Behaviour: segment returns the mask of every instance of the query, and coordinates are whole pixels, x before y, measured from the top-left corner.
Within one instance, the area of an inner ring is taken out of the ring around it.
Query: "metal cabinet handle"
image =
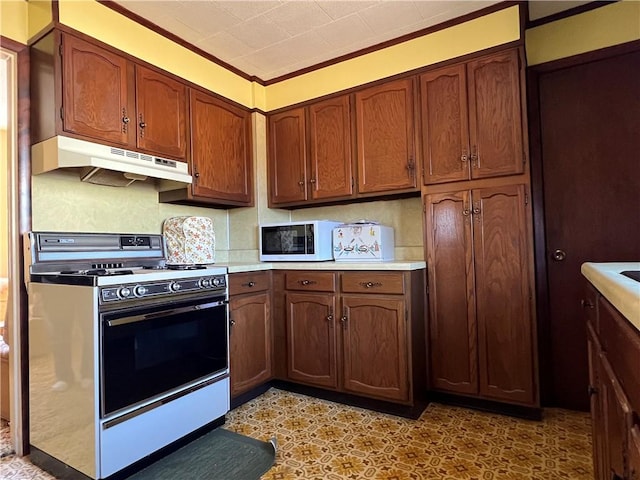
[[[471,212],[470,211],[468,208],[464,208],[462,212],[463,215],[465,216],[469,216]]]
[[[309,181],[311,184],[315,184],[316,182],[317,181],[313,178],[312,177]]]
[[[588,300],[583,299],[582,298],[580,302],[582,308],[593,308],[596,306]]]
[[[247,287],[251,288],[255,286],[257,284],[253,281],[250,281],[248,282],[241,285]]]
[[[345,316],[344,314],[340,319],[341,324],[344,326],[346,326],[347,318],[346,314]]]
[[[472,152],[470,156],[472,167],[478,167],[479,165],[479,161],[480,157],[478,152],[478,148],[475,144],[472,149]]]
[[[365,288],[379,287],[383,285],[382,284],[381,282],[374,282],[368,281],[370,282],[361,282],[358,284]]]
[[[122,110],[122,123],[123,123],[122,127],[122,131],[123,133],[127,133],[128,129],[128,123],[130,122],[130,118],[127,116],[125,107]]]
[[[143,116],[141,113],[139,116],[139,117],[140,137],[144,137],[144,130],[147,125],[144,121]]]
[[[306,280],[299,280],[298,282],[299,284],[304,286],[311,285],[317,283],[314,281],[308,280],[304,279]]]
[[[590,397],[598,393],[598,389],[597,388],[590,385],[589,385],[587,389],[588,394]]]
[[[468,156],[466,152],[463,152],[460,158],[461,162],[466,163],[468,160]]]
[[[552,254],[552,256],[551,256],[553,260],[559,262],[565,260],[566,256],[566,252],[560,249],[556,249]]]

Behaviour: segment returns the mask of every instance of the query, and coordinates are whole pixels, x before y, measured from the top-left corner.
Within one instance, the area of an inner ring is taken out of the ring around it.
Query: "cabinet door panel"
[[[472,178],[480,178],[523,173],[523,162],[524,154],[522,140],[520,79],[519,71],[518,50],[512,50],[507,52],[497,54],[470,62],[467,67],[469,104],[469,125],[472,162]]]
[[[629,433],[628,449],[629,453],[628,458],[628,476],[629,480],[640,480],[640,428],[637,424],[632,427]]]
[[[390,192],[417,188],[416,171],[413,90],[413,80],[407,79],[387,83],[355,93],[356,108],[357,136],[358,193]]]
[[[248,112],[204,93],[191,90],[190,102],[191,110],[191,161],[194,180],[192,187],[194,195],[243,202],[249,205],[252,201],[251,134],[251,122]]]
[[[187,107],[186,86],[183,84],[155,71],[136,65],[136,81],[137,121],[138,126],[137,147],[152,152],[160,156],[167,156],[185,160],[187,152]]]
[[[128,83],[129,78],[133,73],[133,67],[126,59],[71,36],[63,35],[63,109],[63,123],[65,131],[87,136],[106,142],[121,145],[128,145],[130,132],[135,136],[135,121]],[[131,117],[129,123],[122,120]]]
[[[230,302],[230,315],[233,322],[230,332],[230,364],[231,394],[236,395],[268,381],[271,377],[271,355],[272,351],[271,342],[271,334],[270,297],[268,293],[232,298]]]
[[[523,185],[510,185],[505,187],[488,188],[472,191],[473,223],[476,288],[480,369],[480,393],[485,396],[524,403],[534,403],[533,338],[530,299],[529,257],[527,245],[527,226]]]
[[[403,299],[389,299],[377,297],[345,295],[342,299],[343,313],[345,320],[343,324],[343,334],[344,390],[395,400],[408,400],[409,387],[407,365],[408,358],[406,331],[405,304]]]
[[[307,200],[306,184],[307,180],[307,168],[304,108],[300,108],[269,116],[269,157],[268,161],[269,173],[270,201],[274,204],[303,201]]]
[[[595,480],[601,480],[605,479],[605,472],[604,459],[607,454],[606,445],[607,440],[603,412],[603,393],[600,386],[602,374],[600,372],[600,348],[595,334],[592,325],[588,324],[587,328],[588,332],[588,352],[590,392],[590,407],[592,423],[592,433],[594,476]]]
[[[429,195],[425,196],[425,228],[429,285],[429,298],[430,310],[429,323],[430,333],[431,383],[433,388],[467,394],[478,394],[477,341],[470,206],[470,196],[468,191],[447,194]]]
[[[353,192],[352,180],[353,174],[351,119],[349,97],[344,96],[314,104],[309,107],[310,148],[311,162],[311,178],[309,179],[312,199],[323,199],[350,196]]]
[[[423,145],[424,177],[425,184],[431,184],[465,180],[469,178],[469,143],[466,80],[465,66],[461,64],[441,69],[424,74],[420,77],[422,105],[422,141]]]
[[[335,296],[323,294],[306,294],[286,293],[286,304],[288,356],[288,377],[292,380],[329,388],[337,388],[337,369],[335,319]]]

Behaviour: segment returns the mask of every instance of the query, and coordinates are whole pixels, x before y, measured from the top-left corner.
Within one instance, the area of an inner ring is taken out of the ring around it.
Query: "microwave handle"
[[[229,303],[225,300],[221,300],[192,306],[169,309],[149,314],[135,315],[107,321],[106,324],[109,327],[113,327],[149,320],[165,316],[190,312],[197,310],[202,310],[217,307]]]

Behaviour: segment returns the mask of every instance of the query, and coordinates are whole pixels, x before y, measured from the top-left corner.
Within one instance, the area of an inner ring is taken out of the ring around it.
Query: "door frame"
[[[10,398],[11,440],[17,456],[26,455],[29,451],[28,380],[28,298],[26,288],[22,244],[23,234],[31,229],[31,178],[30,155],[30,106],[29,53],[28,46],[0,35],[0,54],[7,59],[9,67],[8,86],[9,91],[8,162],[7,192],[8,198],[8,255],[9,293],[7,307],[8,324],[13,327],[10,332]]]
[[[527,94],[531,177],[534,249],[536,300],[538,339],[540,398],[542,407],[548,405],[553,398],[551,350],[551,333],[545,223],[544,207],[543,166],[539,86],[541,75],[579,65],[623,55],[640,50],[640,40],[635,40],[630,42],[600,49],[537,65],[527,68]]]

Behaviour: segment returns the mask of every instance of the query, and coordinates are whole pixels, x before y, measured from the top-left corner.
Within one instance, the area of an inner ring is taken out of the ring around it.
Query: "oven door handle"
[[[161,317],[178,314],[218,307],[227,304],[227,299],[218,301],[194,305],[186,307],[174,308],[148,314],[135,315],[107,321],[106,323],[108,327],[113,327],[144,321],[155,319]]]

